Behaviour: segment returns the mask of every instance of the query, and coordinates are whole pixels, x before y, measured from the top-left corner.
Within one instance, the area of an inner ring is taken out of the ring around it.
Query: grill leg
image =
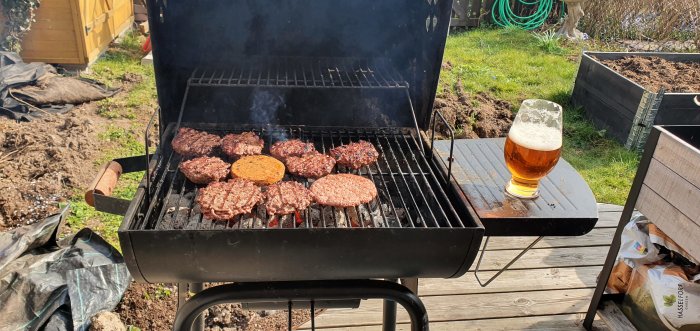
[[[391,281],[375,280],[349,280],[345,281],[324,281],[290,282],[244,283],[227,284],[209,288],[195,295],[177,310],[173,331],[191,330],[196,318],[207,308],[214,305],[235,302],[258,302],[288,300],[294,300],[309,301],[317,299],[385,299],[403,305],[410,317],[413,331],[429,331],[427,312],[423,304],[415,294],[405,287]]]
[[[383,331],[396,331],[396,322],[397,306],[395,301],[389,300],[384,300],[383,307]]]
[[[200,314],[196,319],[193,325],[191,330],[194,331],[203,331],[205,326],[205,323],[203,314]],[[204,289],[203,283],[189,283],[189,288],[192,293],[199,293],[203,291]]]
[[[186,303],[187,299],[188,292],[197,293],[201,292],[204,288],[203,283],[178,283],[178,313],[182,306]],[[200,331],[204,330],[204,319],[202,315],[197,318],[192,326],[191,330],[196,331]]]
[[[387,300],[385,299],[383,303],[383,331],[396,331],[396,322],[397,306],[395,301],[391,300]],[[393,282],[397,282],[397,279],[388,279],[387,281]]]

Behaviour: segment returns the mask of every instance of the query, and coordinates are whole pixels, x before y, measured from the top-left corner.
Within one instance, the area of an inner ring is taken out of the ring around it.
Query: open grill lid
[[[285,1],[202,0],[186,1],[148,0],[149,20],[162,128],[177,120],[182,108],[184,122],[222,122],[260,124],[344,126],[389,126],[414,127],[410,106],[414,108],[418,127],[427,129],[437,87],[440,68],[449,24],[452,0],[363,0],[341,1],[313,0]]]

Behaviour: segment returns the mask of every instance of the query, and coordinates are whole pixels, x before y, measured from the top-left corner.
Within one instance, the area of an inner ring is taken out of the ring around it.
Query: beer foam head
[[[534,150],[545,151],[551,151],[561,148],[562,144],[562,135],[559,130],[542,124],[528,123],[522,122],[512,126],[508,134],[509,139],[520,146]]]

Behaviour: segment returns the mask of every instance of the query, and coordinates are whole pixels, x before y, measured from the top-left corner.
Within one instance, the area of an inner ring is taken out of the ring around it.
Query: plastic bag
[[[623,301],[622,310],[627,316],[634,316],[630,319],[639,331],[648,330],[665,330],[700,331],[700,284],[696,282],[700,280],[700,276],[695,276],[692,280],[688,278],[683,268],[670,264],[648,266],[638,266],[633,269],[627,293]]]
[[[660,261],[663,257],[658,249],[651,240],[649,233],[649,227],[653,225],[645,217],[640,214],[635,214],[624,228],[621,235],[621,244],[617,259],[607,284],[606,292],[615,294],[626,292],[633,268],[646,264],[653,263]]]

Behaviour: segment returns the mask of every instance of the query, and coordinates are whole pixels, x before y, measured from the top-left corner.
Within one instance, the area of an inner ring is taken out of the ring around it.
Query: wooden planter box
[[[36,21],[32,24],[31,29],[23,39],[21,55],[25,63],[33,61],[60,64],[69,64],[86,65],[97,59],[115,37],[130,27],[133,21],[133,0],[42,0],[35,17]]]
[[[700,54],[666,53],[631,53],[609,52],[584,52],[577,76],[573,93],[572,100],[575,105],[583,106],[588,118],[600,129],[605,129],[608,134],[630,149],[641,148],[646,140],[652,125],[669,125],[700,124],[700,106],[696,105],[693,99],[700,94],[700,90],[694,93],[666,93],[662,96],[657,95],[657,91],[650,91],[625,77],[599,62],[596,58],[603,59],[619,59],[628,55],[651,56],[657,56],[671,61],[700,62]]]

